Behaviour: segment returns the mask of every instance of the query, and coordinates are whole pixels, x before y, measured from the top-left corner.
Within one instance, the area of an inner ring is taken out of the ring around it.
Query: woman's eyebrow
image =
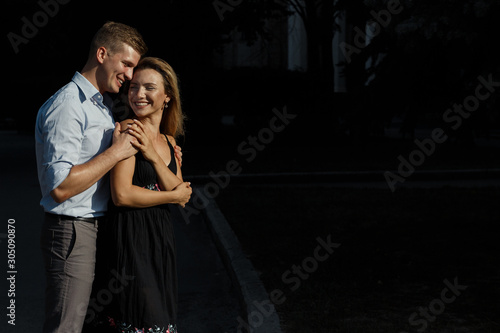
[[[157,86],[157,83],[153,82],[147,82],[142,84],[143,85],[145,86],[148,85],[152,85]],[[141,85],[141,84],[142,83],[132,82],[131,81],[130,85]]]

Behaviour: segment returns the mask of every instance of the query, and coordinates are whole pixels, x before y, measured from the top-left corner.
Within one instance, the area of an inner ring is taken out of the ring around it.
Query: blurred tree
[[[306,32],[307,37],[308,67],[309,71],[315,76],[325,75],[330,78],[333,78],[332,45],[332,41],[335,28],[334,19],[334,1],[330,0],[285,0],[281,1],[289,8],[292,8],[302,19]]]
[[[273,1],[263,0],[246,0],[225,16],[221,26],[221,36],[226,37],[221,42],[227,41],[233,30],[240,32],[244,40],[251,45],[259,39],[270,40],[274,37],[270,29],[269,20],[285,18],[294,13],[298,14],[303,21],[308,44],[303,46],[307,48],[307,70],[312,79],[311,83],[318,83],[310,91],[317,91],[321,86],[332,91],[333,79],[332,40],[336,27],[334,23],[335,19],[334,15],[335,11],[334,1],[330,0],[277,0]]]
[[[359,118],[362,122],[379,125],[376,119],[388,119],[396,113],[401,113],[405,110],[412,121],[417,117],[422,121],[434,120],[433,125],[441,125],[435,122],[441,119],[442,113],[454,103],[462,103],[465,97],[473,93],[478,83],[477,76],[491,74],[498,78],[500,52],[494,42],[500,31],[500,25],[498,19],[500,12],[500,2],[493,0],[400,0],[404,10],[399,14],[393,16],[389,25],[383,28],[377,36],[372,39],[371,43],[358,54],[353,55],[353,61],[345,64],[349,88],[357,96],[356,100],[364,102],[357,105]],[[386,8],[392,0],[368,0],[363,2],[368,10],[377,12]],[[482,102],[482,109],[494,110],[495,97]],[[368,22],[373,19],[365,12],[359,21]],[[367,82],[371,74],[373,79]],[[480,117],[479,112],[473,117]]]

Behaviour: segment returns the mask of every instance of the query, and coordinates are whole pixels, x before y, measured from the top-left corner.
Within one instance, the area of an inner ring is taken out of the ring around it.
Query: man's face
[[[131,80],[133,75],[133,69],[138,63],[141,57],[139,53],[134,50],[131,46],[124,44],[120,51],[113,53],[106,53],[102,60],[103,74],[100,79],[99,85],[101,92],[118,93],[120,88],[126,80]]]

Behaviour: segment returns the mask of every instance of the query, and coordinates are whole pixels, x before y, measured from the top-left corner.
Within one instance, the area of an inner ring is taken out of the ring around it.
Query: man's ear
[[[96,58],[98,62],[102,64],[103,63],[105,58],[109,56],[109,53],[108,53],[106,48],[102,46],[103,47],[99,47],[96,52]]]

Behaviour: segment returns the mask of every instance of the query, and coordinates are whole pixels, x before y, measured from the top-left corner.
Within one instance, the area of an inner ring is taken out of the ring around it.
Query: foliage
[[[412,107],[420,118],[426,113],[442,114],[451,104],[462,101],[477,86],[477,76],[491,74],[496,78],[499,68],[497,60],[500,54],[493,40],[500,32],[500,27],[497,18],[500,13],[500,4],[493,0],[462,0],[458,1],[440,0],[409,1],[401,1],[404,9],[400,14],[393,16],[390,24],[349,64],[345,68],[351,90],[371,101],[373,117],[383,117],[389,108],[389,114],[400,113]],[[386,9],[388,1],[372,0],[364,4],[375,11]],[[370,57],[375,58],[381,54],[385,56],[380,63],[372,62],[372,66],[366,71],[364,67]],[[494,97],[484,104],[488,110],[494,109]],[[376,78],[367,85],[367,77],[374,73]],[[484,121],[488,121],[489,117],[484,117]]]

